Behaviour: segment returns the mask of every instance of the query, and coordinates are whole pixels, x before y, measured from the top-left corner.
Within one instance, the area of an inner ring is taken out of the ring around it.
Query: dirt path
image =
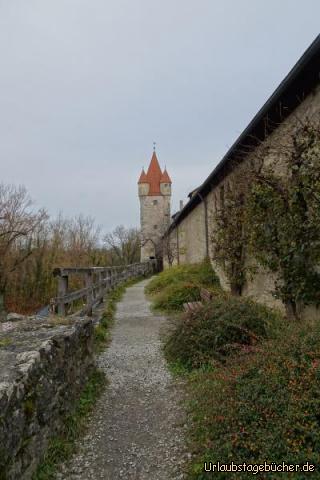
[[[114,480],[122,479],[139,480],[174,480],[183,479],[181,465],[184,461],[184,416],[180,403],[180,396],[178,387],[174,385],[161,352],[159,333],[165,322],[165,318],[150,313],[150,306],[144,295],[144,290],[147,280],[127,289],[124,299],[119,303],[110,347],[103,352],[99,359],[100,367],[105,371],[110,383],[97,405],[89,421],[89,428],[86,435],[79,443],[79,451],[68,464],[63,466],[62,473],[58,474],[59,479],[95,480],[99,479]]]

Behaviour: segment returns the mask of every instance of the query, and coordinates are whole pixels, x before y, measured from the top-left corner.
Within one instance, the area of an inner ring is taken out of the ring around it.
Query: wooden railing
[[[64,316],[69,313],[74,302],[84,299],[84,303],[80,309],[79,314],[92,315],[92,309],[102,301],[107,292],[116,286],[128,280],[142,276],[146,276],[156,272],[156,260],[151,260],[146,262],[123,266],[110,267],[68,268],[57,268],[53,271],[53,275],[58,278],[58,296],[50,300],[50,310]],[[85,287],[75,291],[69,291],[69,276],[74,275],[83,276]]]

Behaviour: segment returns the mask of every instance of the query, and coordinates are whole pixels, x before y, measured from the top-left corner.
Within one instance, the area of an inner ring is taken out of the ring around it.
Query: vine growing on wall
[[[320,126],[308,121],[302,126],[278,149],[277,156],[273,151],[274,161],[283,161],[285,170],[282,174],[276,173],[272,167],[263,167],[255,177],[251,185],[251,190],[247,204],[247,217],[249,224],[251,251],[262,266],[273,272],[277,272],[277,278],[274,295],[281,299],[287,307],[287,313],[295,318],[299,318],[299,306],[309,304],[320,305],[320,273],[318,268],[320,260]]]
[[[214,223],[214,231],[212,236],[213,250],[213,258],[223,269],[228,279],[232,293],[240,296],[248,274],[248,268],[246,265],[246,246],[248,239],[248,232],[246,224],[246,189],[243,182],[242,175],[233,174],[232,186],[224,191],[223,198],[220,198],[220,204],[215,210],[213,215]]]
[[[295,129],[293,133],[285,136],[273,146],[261,144],[259,149],[251,153],[255,156],[255,167],[244,166],[232,173],[232,187],[224,191],[224,200],[214,212],[213,257],[223,268],[229,280],[232,292],[240,294],[248,277],[256,272],[250,260],[254,258],[265,270],[276,274],[275,288],[273,294],[285,304],[288,316],[296,319],[300,317],[301,307],[309,304],[320,305],[320,124],[308,120]]]

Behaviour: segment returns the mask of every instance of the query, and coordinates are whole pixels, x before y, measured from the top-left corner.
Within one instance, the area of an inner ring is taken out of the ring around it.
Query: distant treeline
[[[49,302],[51,297],[56,296],[56,282],[52,274],[54,268],[60,266],[103,266],[133,263],[139,261],[140,251],[140,241],[138,229],[119,226],[112,232],[102,236],[100,228],[92,217],[86,217],[80,214],[72,218],[65,217],[62,213],[56,218],[50,218],[44,209],[35,209],[28,193],[23,186],[19,186],[0,184],[0,313],[7,311],[13,311],[23,313],[33,313]],[[78,279],[74,279],[74,286],[77,286]]]

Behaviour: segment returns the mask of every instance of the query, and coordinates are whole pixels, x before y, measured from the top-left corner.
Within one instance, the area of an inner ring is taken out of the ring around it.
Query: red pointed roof
[[[161,195],[160,186],[160,180],[162,176],[162,172],[155,152],[153,152],[153,153],[149,167],[146,176],[148,184],[149,182],[150,187],[148,195]]]
[[[169,183],[171,184],[172,182],[170,177],[166,169],[166,167],[161,177],[160,182],[161,183]]]
[[[138,184],[143,183],[148,183],[148,181],[144,168],[143,168],[139,179],[138,182]]]
[[[160,187],[160,183],[172,183],[170,178],[166,169],[162,173],[157,157],[156,152],[154,151],[151,159],[149,167],[146,174],[143,168],[139,179],[138,184],[145,183],[149,184],[149,188],[148,195],[153,196],[162,195]]]

